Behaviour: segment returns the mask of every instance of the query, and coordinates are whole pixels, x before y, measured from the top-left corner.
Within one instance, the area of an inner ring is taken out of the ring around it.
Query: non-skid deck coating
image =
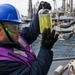
[[[75,57],[71,57],[73,58],[67,58],[57,59],[53,60],[52,64],[49,70],[47,75],[54,75],[54,72],[61,64],[64,68],[71,60],[75,60]],[[67,70],[62,74],[64,75],[68,75],[70,72],[70,74],[72,73]]]

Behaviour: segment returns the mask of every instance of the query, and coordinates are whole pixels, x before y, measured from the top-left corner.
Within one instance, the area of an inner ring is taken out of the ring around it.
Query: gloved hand
[[[38,11],[43,8],[46,9],[52,10],[51,9],[51,5],[47,2],[41,1],[39,7],[38,6]]]
[[[41,46],[48,49],[51,49],[56,41],[57,41],[58,37],[58,34],[55,34],[55,30],[52,31],[52,33],[50,33],[50,28],[47,29],[45,28],[42,34],[42,37]]]

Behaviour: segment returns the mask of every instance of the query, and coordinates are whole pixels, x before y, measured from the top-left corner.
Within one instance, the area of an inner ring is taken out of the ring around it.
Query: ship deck
[[[75,60],[75,57],[66,57],[68,58],[63,58],[53,59],[52,65],[51,65],[47,75],[54,75],[54,72],[61,64],[64,68],[71,60]],[[63,74],[64,75],[68,75],[70,73],[67,69]]]

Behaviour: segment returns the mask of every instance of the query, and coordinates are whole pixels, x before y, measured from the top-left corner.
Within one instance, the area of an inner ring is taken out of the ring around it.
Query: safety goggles
[[[11,33],[16,34],[20,33],[21,31],[22,30],[20,25],[8,25],[10,24],[6,25],[6,27]]]
[[[20,24],[5,24],[7,25],[2,26],[4,25],[0,25],[3,27],[5,27],[5,28],[8,32],[13,34],[17,34],[21,32],[22,28]]]

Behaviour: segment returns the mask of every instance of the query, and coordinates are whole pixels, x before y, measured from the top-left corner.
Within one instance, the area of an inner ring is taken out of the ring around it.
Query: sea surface
[[[54,54],[53,58],[57,58],[70,57],[75,57],[75,35],[73,35],[70,39],[66,40],[58,39],[56,43],[54,45],[52,49],[52,50],[54,53]],[[39,52],[41,43],[41,39],[40,38],[36,38],[38,39],[31,45],[36,55],[37,56]]]

